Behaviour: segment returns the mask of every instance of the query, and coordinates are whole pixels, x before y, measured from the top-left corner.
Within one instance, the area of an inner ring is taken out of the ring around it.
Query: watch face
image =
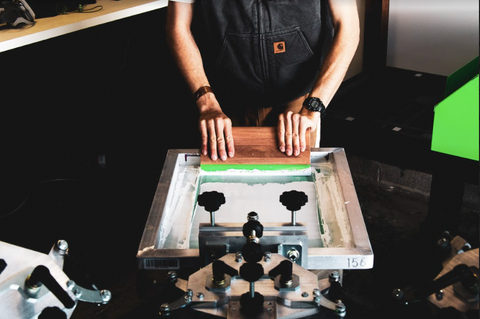
[[[304,102],[304,108],[305,106],[308,110],[321,113],[321,116],[324,116],[326,112],[325,106],[324,106],[322,101],[318,98],[314,97],[308,97]]]
[[[321,103],[319,99],[313,98],[309,101],[309,109],[313,111],[319,111]]]

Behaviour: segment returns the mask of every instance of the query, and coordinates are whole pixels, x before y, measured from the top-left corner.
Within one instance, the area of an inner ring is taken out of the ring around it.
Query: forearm
[[[193,5],[180,3],[170,3],[168,10],[166,32],[168,44],[176,63],[192,94],[200,88],[204,86],[209,86],[209,82],[205,73],[200,52],[191,32],[190,27],[193,14]],[[197,102],[201,112],[202,107],[210,99],[200,98]]]
[[[356,51],[359,41],[359,24],[355,0],[351,1],[341,0],[343,5],[339,9],[338,2],[334,8],[335,0],[330,0],[334,19],[335,34],[331,49],[325,59],[310,95],[315,97],[319,97],[326,106],[330,103],[342,82]]]
[[[204,86],[209,86],[209,82],[203,67],[202,57],[191,31],[191,24],[193,16],[193,4],[189,4],[178,2],[169,2],[166,32],[168,44],[179,68],[192,94]],[[224,114],[215,96],[211,91],[197,98],[196,102],[199,112],[199,127],[201,134],[201,150],[202,154],[207,155],[209,151],[213,161],[219,158],[224,161],[229,157],[233,157],[235,152],[234,145],[231,120]]]

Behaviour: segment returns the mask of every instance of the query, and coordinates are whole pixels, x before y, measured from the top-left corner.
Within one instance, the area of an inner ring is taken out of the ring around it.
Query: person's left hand
[[[305,151],[311,145],[306,145],[306,134],[309,134],[317,129],[318,123],[320,119],[320,112],[313,112],[303,109],[298,113],[288,111],[279,115],[279,118],[277,128],[277,133],[278,143],[280,151],[285,153],[289,156],[298,156],[300,153]]]

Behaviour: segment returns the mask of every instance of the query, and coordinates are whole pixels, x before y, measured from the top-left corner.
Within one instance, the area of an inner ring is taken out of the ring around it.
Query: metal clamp
[[[67,282],[67,288],[72,291],[78,301],[79,300],[85,302],[101,304],[107,304],[111,300],[112,296],[111,292],[108,290],[90,290],[82,287],[76,284],[72,279]]]
[[[163,303],[160,307],[159,315],[164,316],[168,316],[171,312],[179,309],[184,308],[189,305],[192,301],[193,295],[193,291],[189,289],[188,288],[183,297],[171,303]]]

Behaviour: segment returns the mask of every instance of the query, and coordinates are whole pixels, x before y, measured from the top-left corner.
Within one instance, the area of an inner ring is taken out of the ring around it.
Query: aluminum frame
[[[373,267],[374,259],[373,253],[353,182],[345,152],[343,148],[318,148],[311,150],[311,162],[313,167],[318,163],[326,160],[333,165],[341,189],[350,226],[353,243],[352,247],[308,247],[308,269],[369,269]],[[177,178],[179,166],[184,165],[194,157],[199,157],[199,150],[185,149],[176,149],[168,151],[162,172],[157,187],[141,241],[139,245],[137,256],[140,269],[181,269],[181,261],[199,257],[199,249],[166,249],[158,246],[158,237],[161,223],[164,218],[165,208],[169,195],[171,183]]]

